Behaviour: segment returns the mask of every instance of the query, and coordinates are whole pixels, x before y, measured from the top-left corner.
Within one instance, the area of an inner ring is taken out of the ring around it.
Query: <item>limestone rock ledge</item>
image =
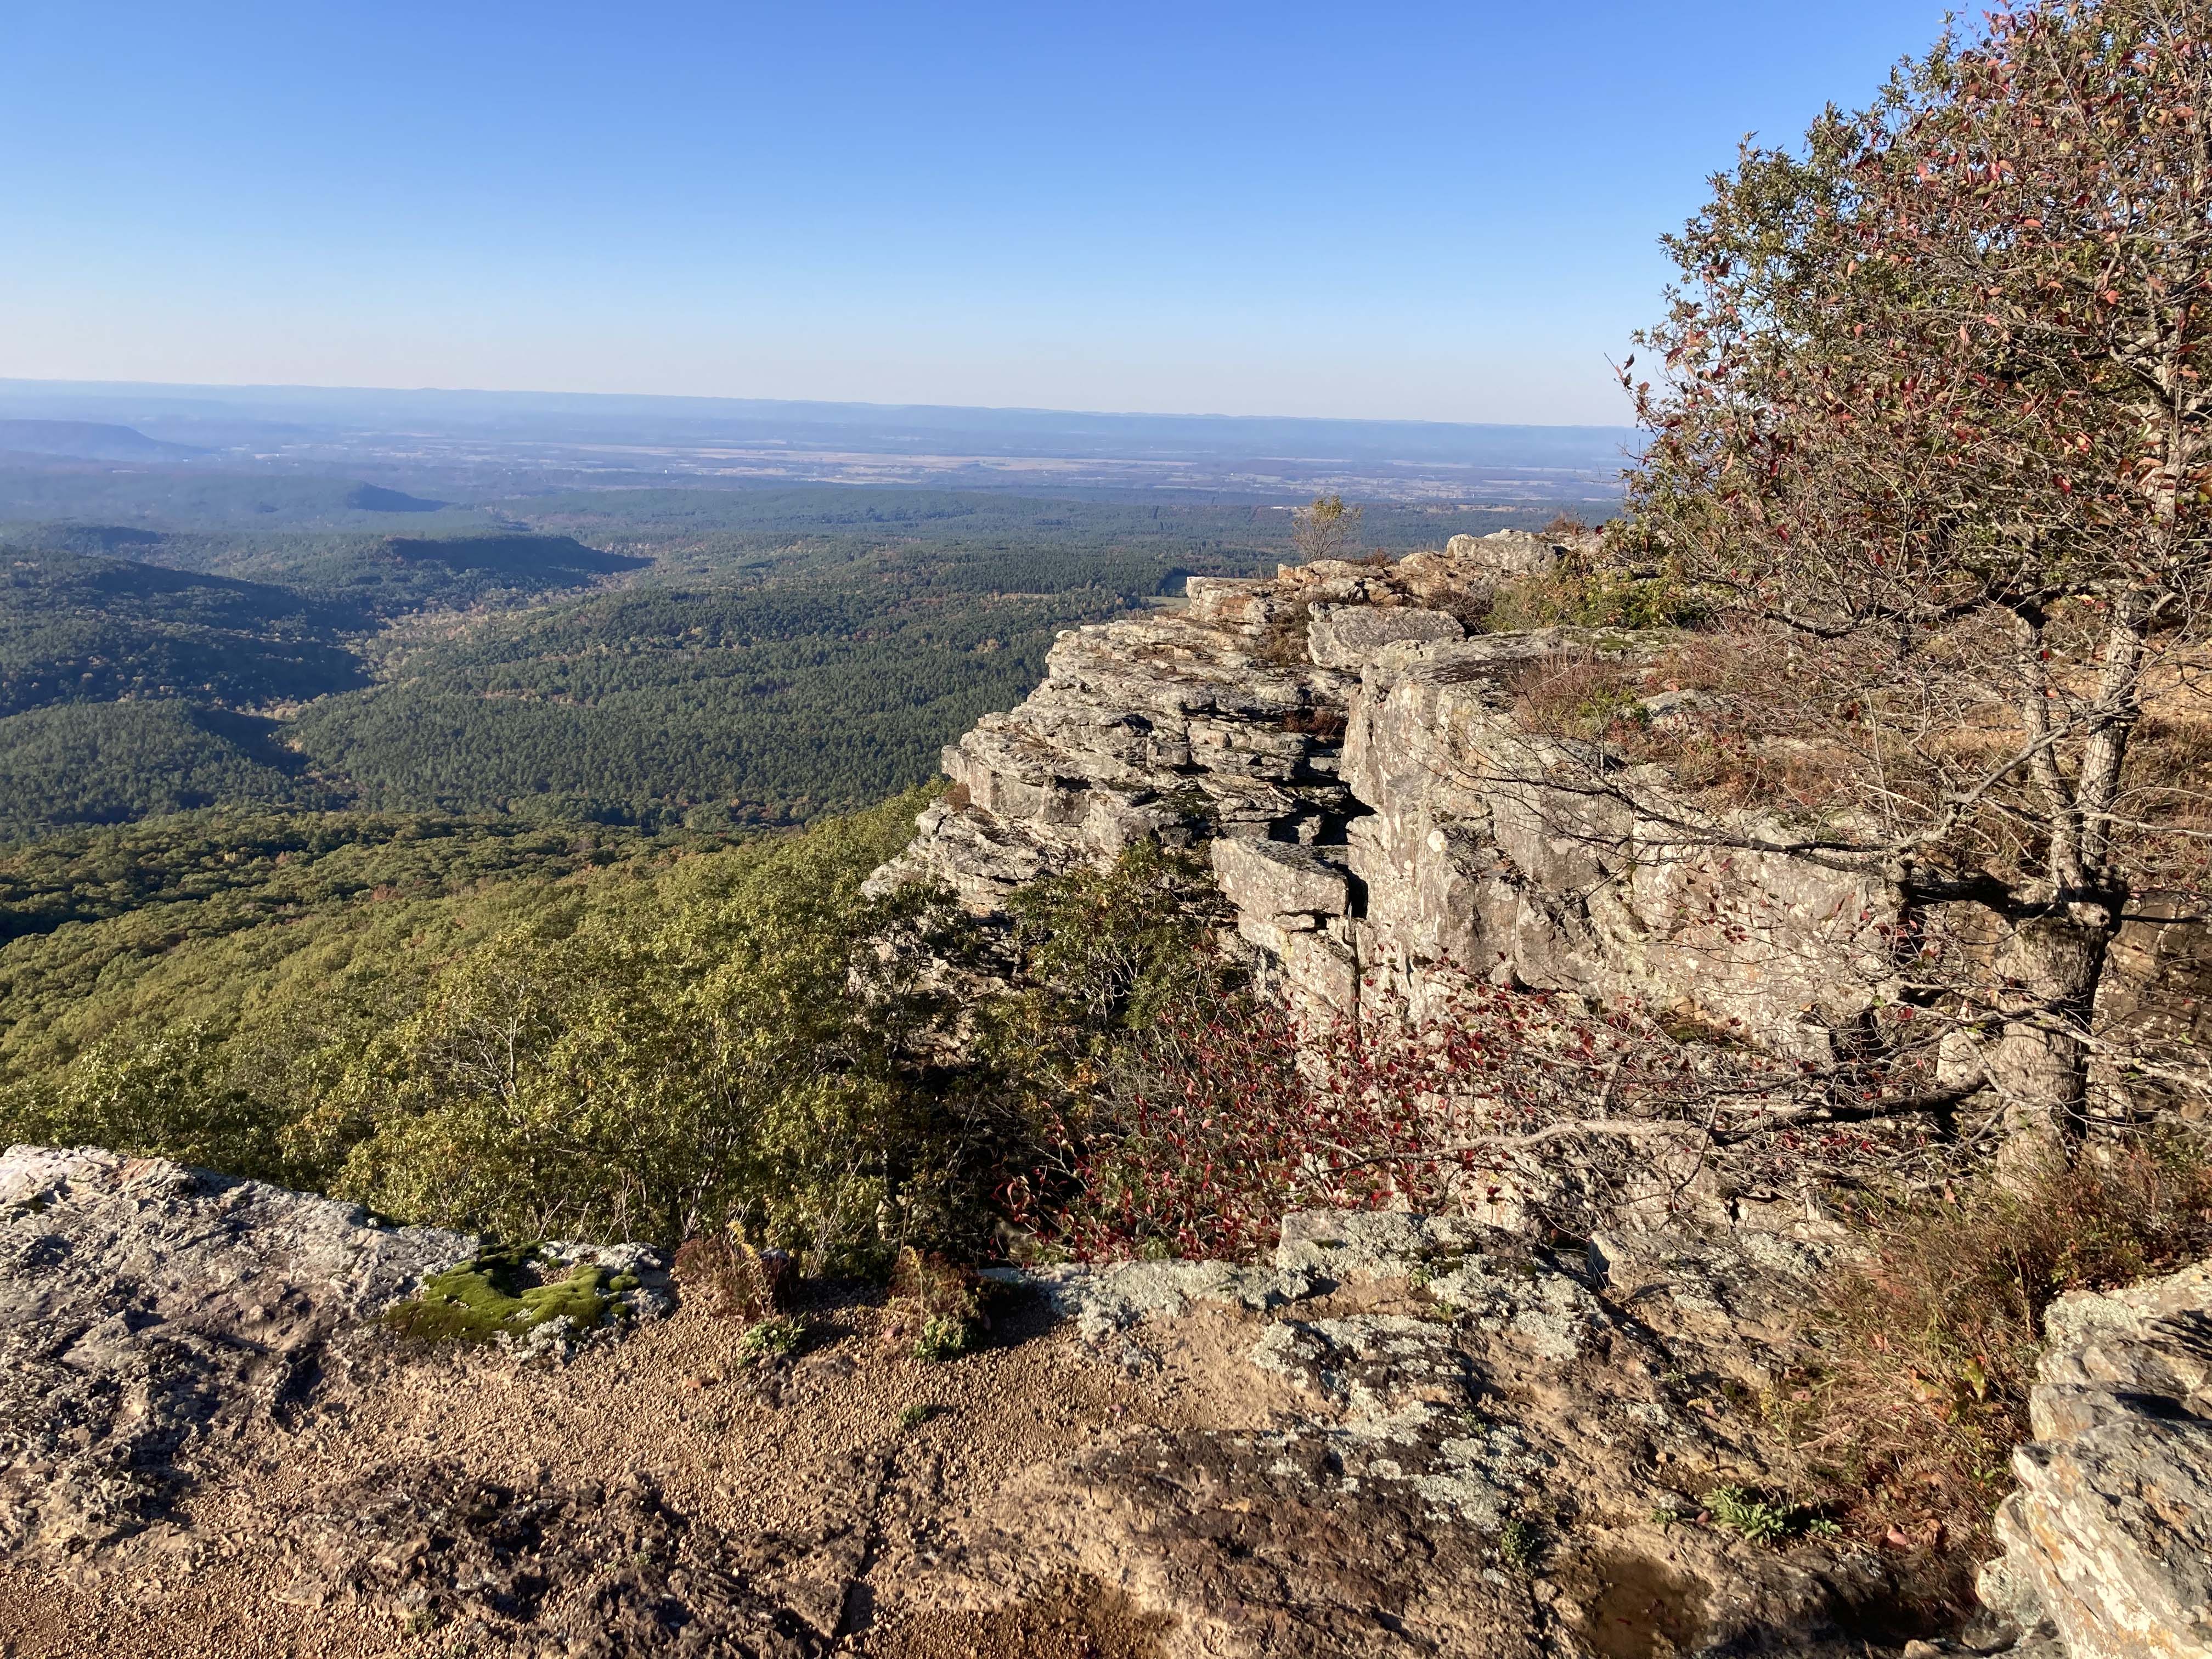
[[[2033,1441],[2014,1454],[2018,1488],[2000,1510],[1996,1530],[2007,1553],[1982,1572],[1982,1599],[2019,1626],[2030,1639],[2057,1640],[2074,1659],[2170,1659],[2212,1655],[2212,1262],[2112,1294],[2064,1297],[2046,1314],[2047,1342],[2029,1406]]]
[[[1545,661],[1569,656],[1650,659],[1667,636],[1557,628],[1468,638],[1499,581],[1548,568],[1565,550],[1540,538],[1504,532],[1385,563],[1322,561],[1261,579],[1192,578],[1185,611],[1069,630],[1052,648],[1044,684],[1012,712],[988,716],[943,755],[951,789],[920,818],[915,841],[872,878],[872,891],[921,878],[942,881],[982,915],[1024,883],[1111,858],[1146,836],[1173,847],[1212,842],[1214,872],[1238,914],[1235,937],[1291,1003],[1327,1013],[1352,1014],[1368,982],[1411,990],[1439,962],[1540,988],[1626,994],[1781,1037],[1880,983],[1873,941],[1896,907],[1877,883],[1697,844],[1587,792],[1511,781],[1588,760],[1530,738],[1513,717],[1518,678]]]

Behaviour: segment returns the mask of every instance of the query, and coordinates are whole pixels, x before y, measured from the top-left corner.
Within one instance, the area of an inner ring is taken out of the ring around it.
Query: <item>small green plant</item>
[[[490,1342],[503,1336],[520,1337],[556,1319],[567,1318],[580,1330],[590,1330],[628,1312],[620,1296],[637,1286],[635,1278],[590,1264],[580,1264],[558,1279],[545,1278],[543,1252],[535,1245],[490,1247],[466,1262],[426,1278],[418,1294],[383,1315],[384,1322],[408,1340],[424,1342]]]
[[[969,1323],[951,1316],[939,1315],[925,1319],[912,1348],[915,1358],[935,1363],[949,1360],[967,1351],[970,1340]]]
[[[917,1402],[905,1407],[899,1413],[898,1420],[902,1429],[912,1430],[939,1415],[944,1408],[933,1403]]]
[[[806,1327],[799,1320],[787,1315],[763,1320],[750,1327],[739,1340],[737,1352],[741,1363],[750,1364],[767,1364],[797,1354],[805,1345],[809,1334]]]
[[[911,1349],[916,1358],[930,1361],[945,1361],[969,1350],[982,1319],[981,1281],[972,1270],[938,1255],[926,1255],[910,1247],[901,1249],[894,1266],[890,1312],[917,1332]]]
[[[1733,1531],[1753,1545],[1768,1546],[1778,1544],[1801,1530],[1806,1518],[1798,1506],[1774,1502],[1748,1489],[1733,1485],[1714,1488],[1705,1494],[1703,1501],[1715,1524]]]
[[[1497,1540],[1498,1553],[1502,1561],[1517,1571],[1527,1571],[1534,1567],[1541,1553],[1543,1540],[1541,1531],[1535,1524],[1521,1516],[1508,1517],[1500,1528]]]

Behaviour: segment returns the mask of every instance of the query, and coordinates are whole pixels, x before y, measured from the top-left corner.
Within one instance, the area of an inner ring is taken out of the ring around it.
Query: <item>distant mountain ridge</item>
[[[188,460],[210,453],[205,449],[154,439],[130,426],[85,421],[27,419],[0,419],[0,452],[88,459],[166,461]]]

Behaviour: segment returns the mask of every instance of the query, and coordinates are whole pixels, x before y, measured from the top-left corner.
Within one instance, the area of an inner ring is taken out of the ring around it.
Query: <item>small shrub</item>
[[[793,1356],[805,1348],[809,1334],[806,1326],[799,1320],[785,1315],[760,1321],[750,1327],[738,1342],[738,1354],[741,1364],[763,1364]]]
[[[1705,1492],[1702,1500],[1715,1524],[1736,1533],[1753,1545],[1770,1546],[1780,1543],[1802,1528],[1806,1515],[1798,1506],[1772,1500],[1747,1488],[1725,1485]]]
[[[900,1251],[894,1266],[890,1308],[894,1316],[917,1330],[912,1351],[918,1358],[933,1361],[947,1360],[968,1350],[982,1320],[981,1281],[973,1270],[939,1255],[906,1247]]]
[[[1509,1566],[1523,1572],[1533,1570],[1542,1553],[1543,1540],[1541,1531],[1535,1524],[1522,1517],[1514,1516],[1504,1522],[1498,1534],[1497,1547],[1499,1559]]]
[[[1293,709],[1283,720],[1283,729],[1291,733],[1312,736],[1321,742],[1340,742],[1347,729],[1346,715],[1342,709],[1319,705]]]
[[[787,1308],[793,1264],[789,1255],[781,1250],[756,1250],[734,1231],[699,1237],[686,1241],[677,1251],[673,1271],[686,1296],[699,1295],[719,1316],[759,1320]]]
[[[911,1349],[915,1358],[933,1363],[949,1360],[965,1352],[970,1343],[970,1328],[967,1322],[950,1316],[933,1316],[925,1320]]]
[[[918,1403],[908,1405],[900,1412],[898,1420],[902,1429],[910,1430],[915,1428],[941,1414],[944,1408],[934,1403]]]
[[[1271,617],[1253,652],[1262,661],[1277,667],[1298,667],[1310,665],[1310,617],[1307,606],[1295,604],[1290,609]]]
[[[1711,605],[1692,589],[1671,578],[1639,576],[1615,572],[1583,572],[1569,565],[1553,574],[1517,578],[1500,584],[1492,596],[1486,622],[1489,632],[1503,633],[1557,626],[1644,629],[1692,627],[1711,618]]]

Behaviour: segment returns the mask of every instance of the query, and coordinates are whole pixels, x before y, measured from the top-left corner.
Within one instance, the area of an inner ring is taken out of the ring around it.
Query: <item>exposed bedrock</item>
[[[1999,1510],[1996,1530],[2008,1552],[1982,1572],[1982,1599],[2012,1619],[2031,1640],[2057,1638],[2075,1659],[2172,1659],[2212,1655],[2212,1264],[2203,1265],[2111,1295],[2076,1294],[2055,1304],[2046,1314],[2047,1342],[2029,1404],[2033,1441],[2013,1455],[2018,1487]]]
[[[109,1151],[17,1146],[0,1150],[0,1556],[24,1546],[67,1553],[141,1532],[167,1512],[190,1453],[237,1440],[285,1417],[350,1364],[343,1335],[416,1291],[424,1276],[469,1261],[482,1241],[439,1229],[388,1225],[350,1204]],[[640,1248],[551,1245],[546,1250],[650,1277],[653,1286],[636,1292],[657,1312],[666,1281]]]
[[[916,841],[875,880],[939,878],[984,913],[1024,882],[1111,857],[1145,836],[1176,846],[1212,841],[1214,872],[1238,914],[1237,935],[1297,1004],[1349,1013],[1364,981],[1418,987],[1421,969],[1442,962],[1542,988],[1640,994],[1658,1005],[1784,1035],[1873,973],[1839,974],[1838,957],[1869,965],[1867,946],[1895,906],[1879,884],[1775,859],[1699,847],[1679,830],[1631,822],[1609,798],[1511,782],[1559,761],[1513,721],[1516,678],[1547,656],[1646,657],[1661,636],[1563,628],[1466,637],[1497,581],[1545,569],[1562,550],[1540,538],[1504,532],[1382,565],[1328,560],[1260,580],[1193,578],[1183,613],[1070,630],[1051,651],[1045,684],[1016,710],[988,717],[944,754],[953,788],[921,818]]]

